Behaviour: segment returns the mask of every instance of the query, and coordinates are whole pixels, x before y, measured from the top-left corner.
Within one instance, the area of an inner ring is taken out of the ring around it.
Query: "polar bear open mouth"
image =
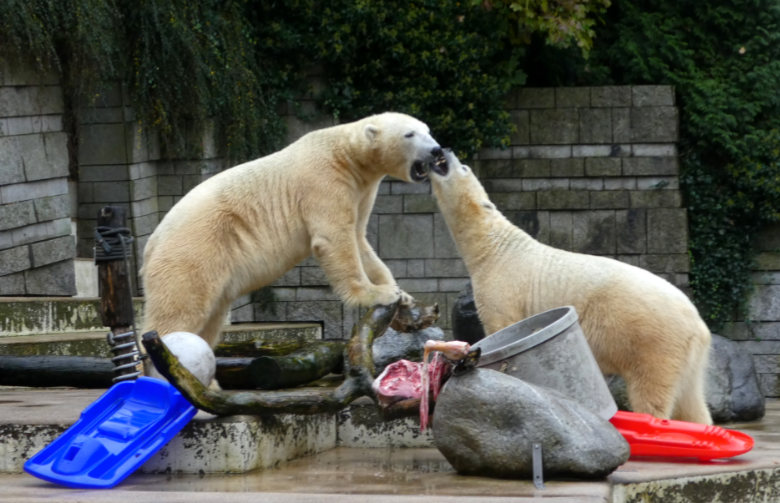
[[[428,175],[431,168],[429,163],[420,160],[416,160],[412,165],[410,172],[410,176],[413,182],[420,182],[428,178]]]
[[[443,153],[434,160],[431,166],[431,170],[435,173],[441,176],[445,176],[448,174],[449,168],[447,157],[448,155],[452,155],[452,151],[449,149],[444,149]]]

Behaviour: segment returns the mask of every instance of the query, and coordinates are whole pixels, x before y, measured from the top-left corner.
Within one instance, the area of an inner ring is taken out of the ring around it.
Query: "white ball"
[[[162,341],[173,354],[177,356],[181,364],[191,372],[204,386],[208,386],[214,378],[216,371],[216,361],[214,353],[208,343],[198,335],[187,332],[173,332],[163,336]]]

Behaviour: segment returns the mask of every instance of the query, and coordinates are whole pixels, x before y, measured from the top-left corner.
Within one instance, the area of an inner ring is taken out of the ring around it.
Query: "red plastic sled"
[[[754,444],[753,438],[739,431],[726,429],[718,426],[673,420],[660,419],[648,414],[619,411],[609,420],[629,443],[632,456],[690,457],[705,460],[737,456],[751,450]]]

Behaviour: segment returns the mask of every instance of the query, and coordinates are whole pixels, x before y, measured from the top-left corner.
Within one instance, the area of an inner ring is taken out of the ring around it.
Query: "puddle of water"
[[[239,475],[202,475],[133,475],[127,482],[140,486],[153,486],[156,491],[285,492],[322,493],[337,494],[361,494],[515,496],[520,492],[532,493],[534,489],[530,481],[459,476],[438,450],[431,448],[391,448],[383,449],[338,448],[316,455],[289,462],[278,468]]]

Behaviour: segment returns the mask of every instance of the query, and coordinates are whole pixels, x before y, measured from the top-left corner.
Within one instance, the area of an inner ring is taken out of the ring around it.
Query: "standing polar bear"
[[[442,151],[424,122],[400,113],[383,113],[354,122],[310,132],[277,153],[228,169],[196,186],[171,209],[152,234],[145,248],[142,275],[146,298],[144,331],[155,330],[162,336],[175,331],[195,332],[214,347],[232,301],[246,293],[271,283],[311,254],[317,258],[335,292],[349,305],[367,306],[411,301],[411,296],[400,290],[387,266],[380,260],[366,239],[366,228],[382,178],[387,175],[415,183],[427,178],[429,165]]]
[[[707,424],[713,423],[704,398],[703,382],[710,342],[709,330],[688,298],[673,285],[645,270],[608,258],[563,251],[540,243],[507,220],[491,202],[476,176],[451,153],[446,152],[446,161],[434,165],[431,180],[435,196],[452,236],[470,274],[479,316],[488,334],[540,312],[564,305],[573,305],[577,310],[581,327],[603,373],[621,375],[627,383],[629,400],[633,410],[664,418],[673,418]]]

